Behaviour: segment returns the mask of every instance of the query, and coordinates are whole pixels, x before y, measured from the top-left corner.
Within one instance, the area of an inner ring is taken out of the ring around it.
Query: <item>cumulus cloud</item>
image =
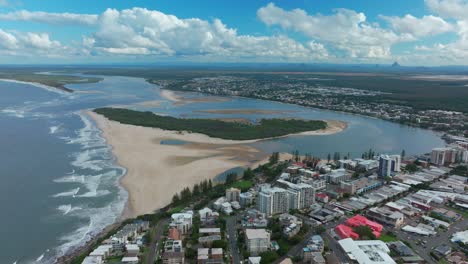
[[[257,17],[267,25],[272,26],[276,25],[286,30],[292,30],[299,32],[312,39],[326,42],[336,48],[347,52],[347,56],[354,57],[383,58],[390,56],[390,51],[391,45],[399,42],[411,40],[411,37],[398,35],[392,31],[381,28],[379,25],[368,23],[364,13],[359,13],[353,10],[345,9],[336,9],[332,15],[321,15],[323,14],[310,15],[301,9],[295,9],[288,11],[281,8],[271,3],[257,10]]]
[[[0,54],[4,55],[19,56],[23,57],[26,56],[32,57],[33,56],[38,56],[57,57],[69,55],[71,50],[70,48],[62,45],[59,41],[51,40],[47,33],[19,32],[8,32],[0,29]]]
[[[304,45],[285,36],[261,36],[239,35],[235,29],[227,27],[221,20],[217,19],[210,21],[194,18],[182,19],[175,16],[156,11],[143,8],[134,8],[119,11],[114,9],[108,9],[99,16],[97,30],[91,37],[93,42],[92,47],[98,51],[116,54],[174,56],[188,57],[195,56],[223,58],[225,60],[241,58],[261,58],[293,59],[305,61],[327,57],[328,54],[324,46],[318,43]]]
[[[464,0],[425,0],[426,5],[434,12],[439,15],[445,18],[450,18],[463,19],[461,20],[467,19],[468,9],[468,1]]]
[[[17,21],[30,21],[57,25],[68,24],[93,25],[97,23],[98,15],[84,14],[62,13],[52,13],[37,11],[33,12],[23,10],[2,14],[0,14],[0,20]]]
[[[381,16],[384,20],[388,21],[391,26],[395,32],[402,34],[409,34],[415,37],[422,37],[434,35],[454,31],[455,27],[451,24],[447,22],[443,19],[432,15],[424,16],[420,18],[415,17],[409,14],[408,14],[403,17],[395,17]]]

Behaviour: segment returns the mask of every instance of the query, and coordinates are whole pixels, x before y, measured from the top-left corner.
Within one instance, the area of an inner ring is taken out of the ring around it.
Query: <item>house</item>
[[[100,256],[88,256],[83,260],[82,264],[103,264],[104,262],[103,263],[103,258]]]
[[[213,264],[220,264],[224,263],[223,258],[223,249],[221,248],[198,248],[197,255],[197,264],[208,264],[206,263]]]
[[[185,263],[185,259],[184,252],[164,252],[162,255],[162,260],[163,264],[183,264]]]
[[[138,254],[140,251],[140,249],[138,245],[134,244],[127,244],[126,246],[126,250],[128,254]]]
[[[441,259],[448,255],[452,252],[452,248],[448,245],[444,244],[442,244],[433,249],[433,251],[432,251],[437,259]]]
[[[181,238],[179,230],[175,227],[171,227],[170,229],[169,227],[168,234],[168,239],[173,240],[181,240]]]
[[[267,251],[269,247],[270,243],[270,233],[268,232],[264,229],[246,229],[245,232],[247,248],[250,253],[255,255],[256,254]]]
[[[317,193],[315,197],[317,199],[315,200],[323,203],[328,203],[329,199],[328,195],[324,193]]]

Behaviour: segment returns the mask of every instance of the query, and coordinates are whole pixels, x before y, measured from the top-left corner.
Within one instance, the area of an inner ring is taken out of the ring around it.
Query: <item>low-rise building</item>
[[[389,256],[390,250],[384,242],[379,240],[354,240],[350,238],[346,238],[338,241],[339,244],[343,250],[347,255],[350,261],[360,264],[396,264],[396,262]]]
[[[247,248],[250,253],[255,255],[264,252],[268,250],[270,243],[270,233],[268,232],[264,229],[246,229],[245,231]]]
[[[302,220],[294,216],[286,213],[281,215],[280,214],[279,219],[280,223],[283,228],[283,233],[286,237],[290,238],[294,236],[299,233],[299,232],[302,227]]]
[[[221,248],[198,248],[197,255],[197,264],[220,264],[224,263],[223,258],[223,249]]]
[[[392,211],[385,207],[373,207],[368,210],[367,213],[368,218],[369,218],[382,224],[393,227],[394,228],[399,228],[404,222],[404,215],[401,213],[396,211]]]
[[[177,228],[182,235],[188,233],[192,227],[192,223],[193,213],[194,212],[188,211],[183,213],[178,213],[172,214],[171,219],[170,227],[174,227]]]

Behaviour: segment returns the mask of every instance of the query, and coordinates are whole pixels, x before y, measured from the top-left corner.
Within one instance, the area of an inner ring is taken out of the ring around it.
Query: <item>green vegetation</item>
[[[124,109],[112,108],[100,108],[93,111],[110,119],[121,123],[147,127],[154,127],[168,130],[179,131],[187,131],[204,134],[213,137],[225,139],[240,140],[259,139],[282,136],[295,133],[325,129],[327,126],[326,122],[315,120],[302,120],[264,119],[260,120],[258,125],[247,124],[241,123],[225,122],[219,120],[207,119],[184,119],[157,115],[151,112],[142,112]]]
[[[375,240],[376,238],[376,237],[372,231],[372,230],[370,227],[366,226],[358,226],[353,228],[353,231],[358,234],[360,239],[365,240]]]
[[[242,192],[246,192],[247,191],[253,186],[253,182],[252,181],[244,180],[240,180],[242,181],[238,181],[232,184],[231,183],[231,187],[240,189]]]
[[[379,241],[380,240],[384,242],[392,242],[400,240],[392,233],[390,232],[386,232],[388,233],[384,233],[379,237]]]
[[[468,177],[468,166],[465,166],[461,165],[456,167],[449,173],[457,175],[462,176]]]
[[[274,251],[267,251],[260,254],[261,259],[260,263],[263,264],[268,264],[272,263],[276,260],[279,259],[279,255]]]

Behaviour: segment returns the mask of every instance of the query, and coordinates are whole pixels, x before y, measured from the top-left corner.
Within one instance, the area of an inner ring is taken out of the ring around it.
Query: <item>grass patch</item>
[[[244,192],[248,190],[253,186],[253,182],[252,182],[248,180],[240,180],[242,181],[233,182],[235,183],[231,184],[231,187],[240,189],[243,193]]]
[[[380,235],[379,240],[383,241],[384,242],[394,242],[399,240],[395,235],[386,233],[385,234],[381,234],[381,237]]]

